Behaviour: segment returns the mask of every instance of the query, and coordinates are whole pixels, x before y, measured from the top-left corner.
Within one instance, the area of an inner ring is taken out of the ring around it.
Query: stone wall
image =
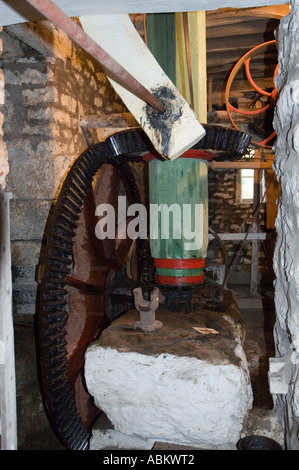
[[[275,303],[277,317],[275,327],[276,354],[280,361],[280,380],[285,386],[282,392],[275,395],[276,401],[276,408],[284,423],[287,448],[291,450],[299,450],[298,428],[299,424],[299,369],[298,365],[299,343],[299,262],[298,254],[299,226],[299,197],[298,192],[299,170],[299,71],[298,67],[299,59],[299,4],[298,0],[292,0],[290,14],[282,20],[278,33],[279,53],[279,72],[276,80],[279,93],[279,97],[274,124],[277,135],[275,163],[275,170],[281,185],[282,193],[279,201],[278,214],[276,221],[277,239],[274,260],[274,267],[276,275],[275,292]]]
[[[238,187],[240,183],[238,179],[238,170],[228,169],[209,169],[208,177],[209,207],[209,227],[218,233],[245,233],[253,220],[253,203],[240,203],[238,195]],[[251,259],[251,242],[246,242],[243,246],[235,268],[237,276],[232,275],[231,280],[236,282],[245,284],[249,282]],[[225,241],[224,244],[228,255],[229,263],[231,263],[239,249],[240,242],[233,242]],[[259,264],[260,272],[269,275],[269,269],[265,259],[261,244],[260,243]],[[219,262],[224,259],[219,244],[215,244],[214,248],[211,244],[211,263],[213,256]],[[262,227],[265,223],[265,206],[261,205],[259,220]]]
[[[0,150],[7,151],[10,172],[7,178],[7,190],[12,192],[11,209],[11,240],[14,299],[14,314],[35,314],[36,285],[35,276],[46,222],[53,199],[55,200],[59,186],[74,159],[90,144],[99,140],[96,131],[83,132],[79,124],[80,118],[86,115],[95,114],[99,111],[106,113],[122,111],[123,106],[115,95],[99,65],[78,48],[74,47],[64,34],[53,28],[53,43],[59,43],[59,56],[43,56],[32,49],[24,48],[24,54],[4,61],[1,72],[3,79],[5,94],[4,102],[2,106],[4,116],[2,125],[4,136],[3,144]]]
[[[36,306],[36,273],[43,244],[45,227],[51,206],[55,201],[61,184],[71,164],[88,146],[98,141],[101,136],[94,130],[83,130],[78,123],[82,117],[100,112],[109,113],[123,111],[123,105],[116,96],[99,65],[69,41],[65,34],[47,24],[41,23],[35,25],[42,37],[49,40],[53,54],[33,49],[10,36],[6,36],[12,52],[8,54],[4,50],[1,56],[0,75],[0,184],[11,193],[10,210],[12,275],[13,279],[13,306],[16,364],[18,449],[61,449],[61,445],[51,429],[43,407],[36,367],[34,330],[33,325]]]

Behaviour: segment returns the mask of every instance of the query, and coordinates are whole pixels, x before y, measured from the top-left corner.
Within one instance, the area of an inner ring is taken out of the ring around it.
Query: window
[[[236,202],[246,204],[252,203],[254,198],[254,186],[255,178],[254,171],[256,170],[250,169],[242,169],[238,171],[237,179],[237,183]],[[259,192],[260,194],[259,199],[264,198],[265,184],[265,171],[260,169],[260,185]]]
[[[241,169],[237,172],[236,187],[236,202],[239,203],[248,204],[253,202],[254,196],[256,178],[260,179],[259,180],[260,186],[259,191],[261,199],[265,190],[265,174],[264,170],[261,170],[255,176],[255,170],[247,168],[248,169]],[[253,159],[256,155],[256,151],[249,148],[247,154],[244,156],[243,161]]]
[[[252,169],[242,169],[240,170],[241,174],[241,187],[240,202],[250,202],[253,200],[254,192],[254,170]]]

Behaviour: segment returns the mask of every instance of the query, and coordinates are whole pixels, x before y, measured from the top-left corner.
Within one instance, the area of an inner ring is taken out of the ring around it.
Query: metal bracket
[[[159,290],[156,286],[152,292],[149,301],[145,300],[143,296],[141,287],[138,287],[133,290],[135,305],[140,314],[140,320],[134,324],[134,327],[142,331],[153,331],[157,330],[161,328],[163,324],[155,319],[155,312],[159,305]]]

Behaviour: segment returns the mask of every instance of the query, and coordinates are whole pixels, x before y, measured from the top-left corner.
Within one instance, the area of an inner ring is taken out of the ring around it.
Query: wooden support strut
[[[193,87],[192,72],[191,62],[190,41],[189,29],[188,18],[188,12],[184,12],[182,13],[184,32],[185,43],[186,53],[187,66],[188,72],[189,89],[190,95],[191,107],[194,111],[195,108],[194,99]]]

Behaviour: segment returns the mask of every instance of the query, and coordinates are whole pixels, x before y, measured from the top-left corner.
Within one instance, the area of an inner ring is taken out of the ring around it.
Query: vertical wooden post
[[[184,39],[184,31],[183,26],[182,13],[177,12],[175,15],[176,41],[176,80],[175,84],[178,89],[187,102],[190,104],[189,82],[188,81],[187,64],[186,51]]]
[[[195,111],[200,122],[207,123],[207,81],[206,58],[206,15],[204,11],[188,12],[190,42],[191,62],[194,99],[195,105]],[[177,59],[176,85],[180,92],[190,104],[190,98],[188,80],[187,64],[184,40],[182,14],[176,12]]]
[[[1,450],[17,450],[17,429],[16,404],[15,365],[13,324],[12,313],[12,291],[11,268],[10,240],[9,205],[10,193],[3,192],[0,188],[0,300],[0,397]]]
[[[250,287],[250,295],[255,296],[258,291],[258,276],[259,272],[258,269],[259,247],[259,240],[255,239],[256,240],[252,240],[251,268]],[[255,212],[260,200],[260,170],[254,170],[254,185],[253,208],[253,212],[254,214],[252,226],[252,232],[256,234],[259,230],[259,211]],[[260,157],[260,150],[256,150],[255,155],[256,159]]]
[[[147,19],[146,23],[147,31],[147,44],[149,49],[170,80],[175,84],[176,76],[176,42],[175,19],[175,15],[172,13],[163,13],[159,14],[147,14]]]
[[[208,103],[208,112],[212,112],[213,108],[213,80],[211,76],[208,81],[208,97],[207,101]]]
[[[194,88],[195,111],[201,123],[207,123],[207,77],[206,54],[206,15],[205,11],[199,11],[188,13],[190,26],[190,39],[191,59]]]

